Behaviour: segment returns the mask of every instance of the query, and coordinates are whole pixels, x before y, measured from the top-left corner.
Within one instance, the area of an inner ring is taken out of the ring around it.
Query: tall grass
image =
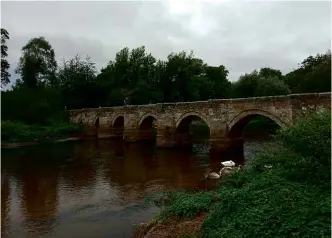
[[[173,216],[188,217],[193,216],[201,211],[209,211],[202,228],[202,236],[207,237],[321,237],[330,237],[331,217],[331,117],[330,112],[324,112],[311,115],[298,121],[295,126],[278,132],[273,142],[261,152],[257,154],[255,160],[244,169],[220,180],[222,185],[216,193],[209,192],[189,193],[183,192],[162,196],[162,218]],[[273,168],[268,168],[264,165],[271,165]]]

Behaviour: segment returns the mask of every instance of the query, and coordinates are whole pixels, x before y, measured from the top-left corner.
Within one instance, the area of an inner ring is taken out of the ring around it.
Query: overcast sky
[[[78,54],[82,56],[89,55],[99,69],[107,64],[109,60],[114,59],[115,53],[124,47],[132,48],[144,45],[156,58],[163,59],[171,52],[194,50],[195,55],[211,65],[225,65],[230,72],[229,80],[237,80],[240,75],[264,67],[271,67],[280,69],[284,74],[295,68],[305,58],[311,54],[323,53],[331,48],[331,2],[305,1],[264,1],[260,2],[228,1],[184,1],[176,0],[159,2],[151,1],[140,2],[134,1],[110,2],[1,2],[1,14],[2,26],[10,32],[9,49],[9,60],[12,72],[17,65],[21,48],[32,37],[44,36],[51,44],[55,50],[57,60],[68,59]]]

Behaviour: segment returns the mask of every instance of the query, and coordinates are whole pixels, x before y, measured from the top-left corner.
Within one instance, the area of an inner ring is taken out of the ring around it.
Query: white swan
[[[233,167],[225,167],[221,169],[219,173],[221,177],[222,174],[223,175],[227,175],[232,173],[233,169]]]
[[[219,172],[219,174],[215,172],[207,173],[205,175],[205,179],[218,179],[223,175],[228,175],[232,173],[234,171],[232,170],[239,171],[242,167],[242,165],[239,165],[239,167],[226,167],[222,168]]]
[[[234,167],[235,165],[235,163],[231,160],[227,161],[221,162],[222,165],[226,167]]]

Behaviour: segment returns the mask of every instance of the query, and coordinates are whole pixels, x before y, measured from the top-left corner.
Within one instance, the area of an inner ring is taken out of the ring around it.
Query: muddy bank
[[[134,238],[156,238],[154,237],[163,238],[169,238],[192,237],[200,237],[201,233],[201,228],[205,218],[208,213],[206,212],[201,212],[196,216],[192,218],[186,219],[181,219],[176,217],[172,217],[167,220],[163,222],[154,222],[143,224],[139,224],[136,229],[133,235]]]

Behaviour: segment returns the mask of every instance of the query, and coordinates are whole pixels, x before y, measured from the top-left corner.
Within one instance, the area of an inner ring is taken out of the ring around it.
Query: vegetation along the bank
[[[28,136],[18,130],[25,128],[22,124],[42,127],[52,127],[54,131],[59,127],[54,125],[69,123],[63,114],[65,108],[69,109],[113,106],[126,104],[143,104],[163,102],[175,102],[229,98],[276,95],[294,93],[329,92],[331,88],[331,51],[307,57],[297,68],[284,76],[280,70],[271,68],[263,68],[240,76],[238,81],[232,82],[228,80],[228,70],[224,65],[214,66],[209,65],[192,53],[182,52],[170,53],[166,60],[158,60],[142,46],[131,50],[127,48],[121,49],[109,63],[98,72],[94,64],[88,56],[85,60],[78,55],[73,58],[57,62],[55,56],[56,54],[51,45],[43,36],[30,39],[22,48],[22,54],[18,62],[15,75],[10,75],[10,66],[7,60],[8,54],[7,43],[10,39],[10,34],[5,29],[1,29],[1,83],[2,89],[1,96],[2,118],[6,123],[2,122],[2,131],[16,130],[17,137],[3,137],[2,139],[19,141],[24,138],[44,137],[43,132]]]
[[[53,124],[45,126],[39,125],[29,125],[18,122],[10,121],[1,121],[1,139],[5,142],[9,143],[24,142],[49,142],[69,137],[72,133],[76,133],[81,131],[81,126],[67,123],[61,124]]]
[[[270,145],[256,155],[256,158],[243,169],[226,177],[222,177],[220,181],[220,188],[216,191],[188,192],[184,191],[166,192],[155,196],[152,200],[163,209],[154,221],[147,225],[138,226],[135,237],[169,237],[166,232],[173,232],[172,237],[223,237],[227,238],[252,237],[330,237],[331,219],[331,153],[331,116],[329,112],[323,112],[308,116],[298,121],[294,127],[279,131]],[[194,224],[194,228],[189,224]]]

